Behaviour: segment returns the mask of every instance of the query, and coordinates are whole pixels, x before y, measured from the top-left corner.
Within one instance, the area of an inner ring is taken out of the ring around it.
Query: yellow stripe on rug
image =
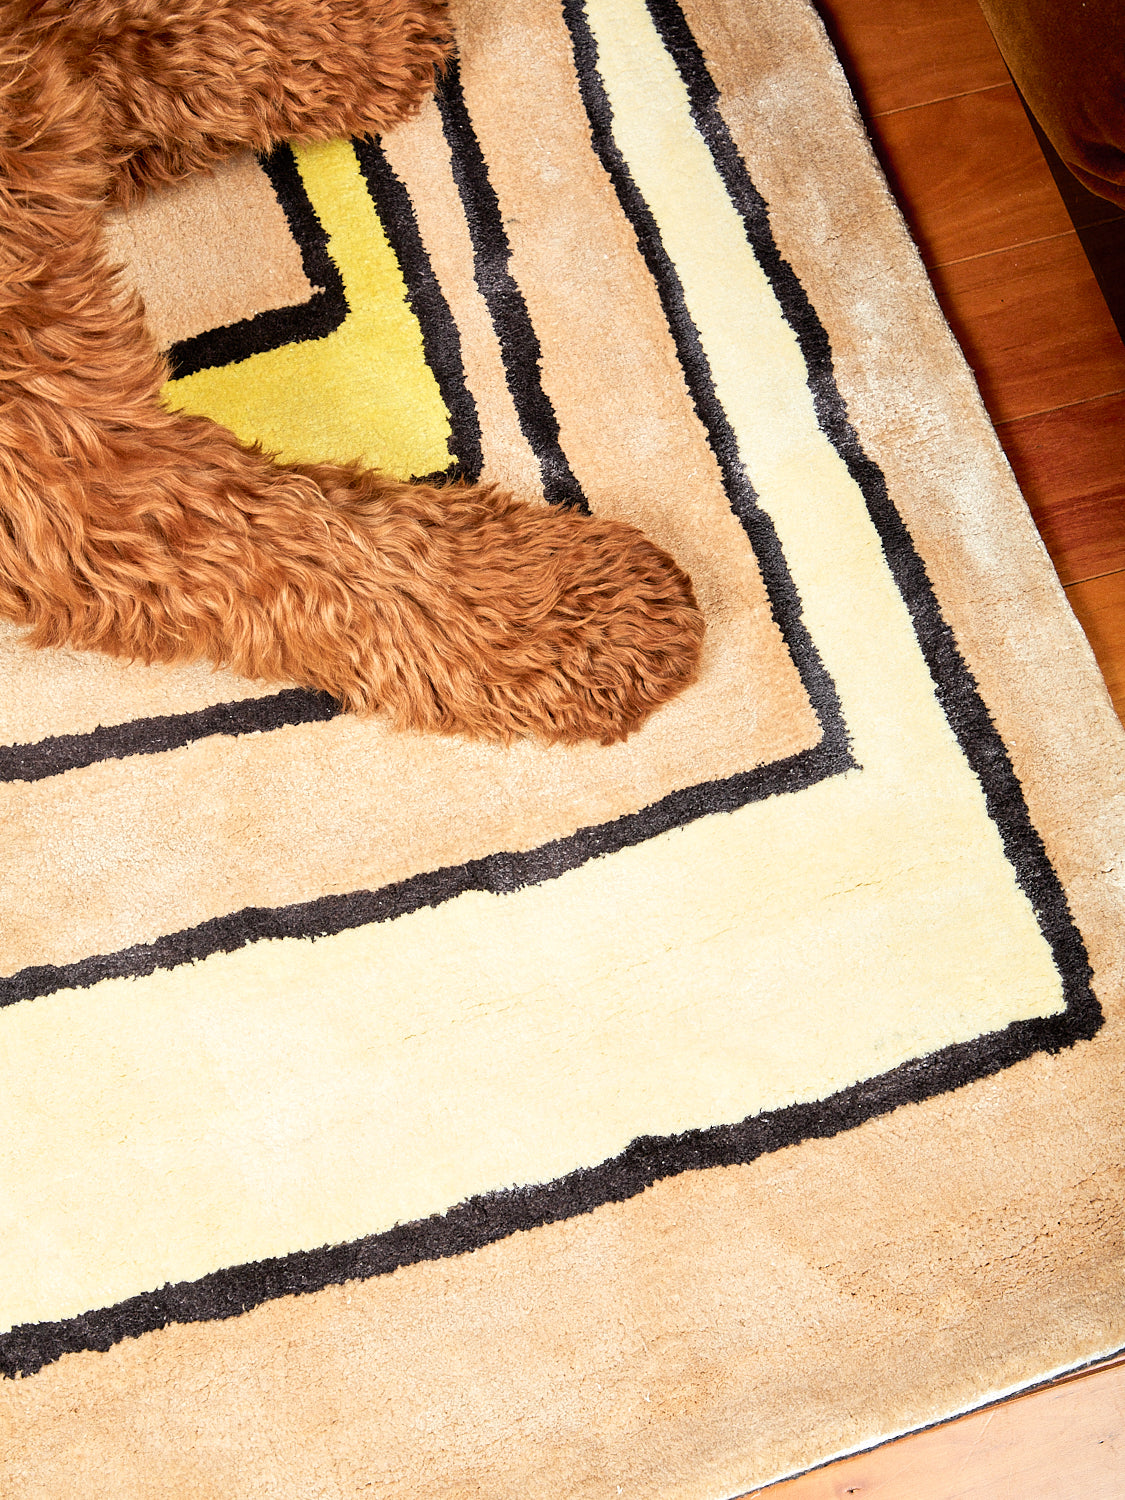
[[[325,338],[287,344],[231,365],[209,368],[167,383],[166,404],[218,420],[247,442],[258,442],[287,461],[365,463],[404,478],[444,471],[451,464],[449,419],[434,376],[425,361],[421,331],[407,301],[406,285],[363,180],[352,144],[342,141],[293,149],[308,196],[329,238],[330,253],[342,275],[350,312],[341,327]]]

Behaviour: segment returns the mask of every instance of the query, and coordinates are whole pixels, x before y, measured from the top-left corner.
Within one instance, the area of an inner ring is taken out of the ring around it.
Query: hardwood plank
[[[997,431],[1061,579],[1065,585],[1114,572],[1125,564],[1125,394],[1119,394],[999,425]]]
[[[1125,569],[1105,576],[1069,585],[1066,590],[1069,601],[1091,644],[1120,718],[1125,722]]]
[[[1030,1500],[1119,1500],[1125,1492],[1125,1368],[1114,1366],[1031,1394],[754,1493],[768,1500],[840,1500],[847,1495],[869,1500]]]
[[[876,148],[926,263],[932,267],[1070,231],[1071,223],[1013,85],[1007,84],[883,116],[870,122]]]
[[[1003,422],[1125,390],[1125,348],[1075,230],[1056,237],[935,268],[930,273],[944,311],[976,375],[986,405],[995,423]]]
[[[1008,73],[976,0],[857,0],[817,0],[819,10],[843,63],[869,116],[1007,82]]]

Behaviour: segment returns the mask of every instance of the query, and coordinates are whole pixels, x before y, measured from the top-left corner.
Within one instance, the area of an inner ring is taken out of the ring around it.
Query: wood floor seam
[[[1017,417],[1008,418],[1001,421],[994,419],[994,425],[998,431],[1002,428],[1014,426],[1018,423],[1041,418],[1057,412],[1072,410],[1125,393],[1125,386],[1119,386],[1074,402],[1064,403],[1024,413]]]
[[[1070,580],[1063,585],[1064,589],[1068,591],[1084,585],[1120,575],[1125,573],[1125,567],[1109,569],[1105,572],[1097,573],[1080,578]]]
[[[874,112],[866,117],[872,121],[927,108],[954,100],[994,91],[1007,89],[1011,87],[1010,83],[997,83],[933,98],[914,104],[898,106],[893,109]]]
[[[995,256],[1070,237],[1080,241],[1077,232],[1072,228],[1051,234],[1033,237],[1019,242],[1005,245],[972,254],[938,262],[925,262],[928,271],[935,271],[986,259],[991,256]]]

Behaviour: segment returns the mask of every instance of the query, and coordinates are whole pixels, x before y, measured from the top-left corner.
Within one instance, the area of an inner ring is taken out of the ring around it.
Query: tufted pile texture
[[[0,1102],[6,1127],[0,1155],[0,1491],[26,1497],[280,1496],[719,1500],[974,1406],[1125,1345],[1122,1140],[1125,762],[1121,728],[871,154],[818,19],[801,0],[462,0],[440,93],[377,139],[302,142],[236,158],[104,217],[102,251],[142,299],[152,344],[145,422],[114,432],[152,475],[136,506],[161,502],[160,423],[216,441],[257,474],[256,443],[319,517],[334,474],[377,471],[416,507],[436,546],[460,546],[445,517],[531,515],[538,538],[640,536],[687,575],[704,625],[696,677],[613,744],[427,733],[343,711],[320,677],[267,681],[198,659],[133,660],[0,634]],[[94,85],[91,77],[56,93],[60,118]],[[146,576],[121,592],[144,615]]]

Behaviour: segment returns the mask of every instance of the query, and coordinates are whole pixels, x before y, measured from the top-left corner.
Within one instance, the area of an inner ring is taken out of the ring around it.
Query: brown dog
[[[354,711],[385,710],[399,726],[504,739],[529,732],[559,742],[621,739],[696,675],[703,625],[687,579],[671,559],[627,525],[520,502],[485,485],[434,488],[339,465],[279,465],[208,420],[166,412],[158,398],[167,371],[144,327],[142,307],[116,283],[100,246],[103,211],[245,147],[383,131],[414,112],[451,47],[443,4],[418,0],[0,0],[0,615],[31,627],[30,644],[89,648],[150,663],[208,659],[252,678],[288,680],[329,692]]]

